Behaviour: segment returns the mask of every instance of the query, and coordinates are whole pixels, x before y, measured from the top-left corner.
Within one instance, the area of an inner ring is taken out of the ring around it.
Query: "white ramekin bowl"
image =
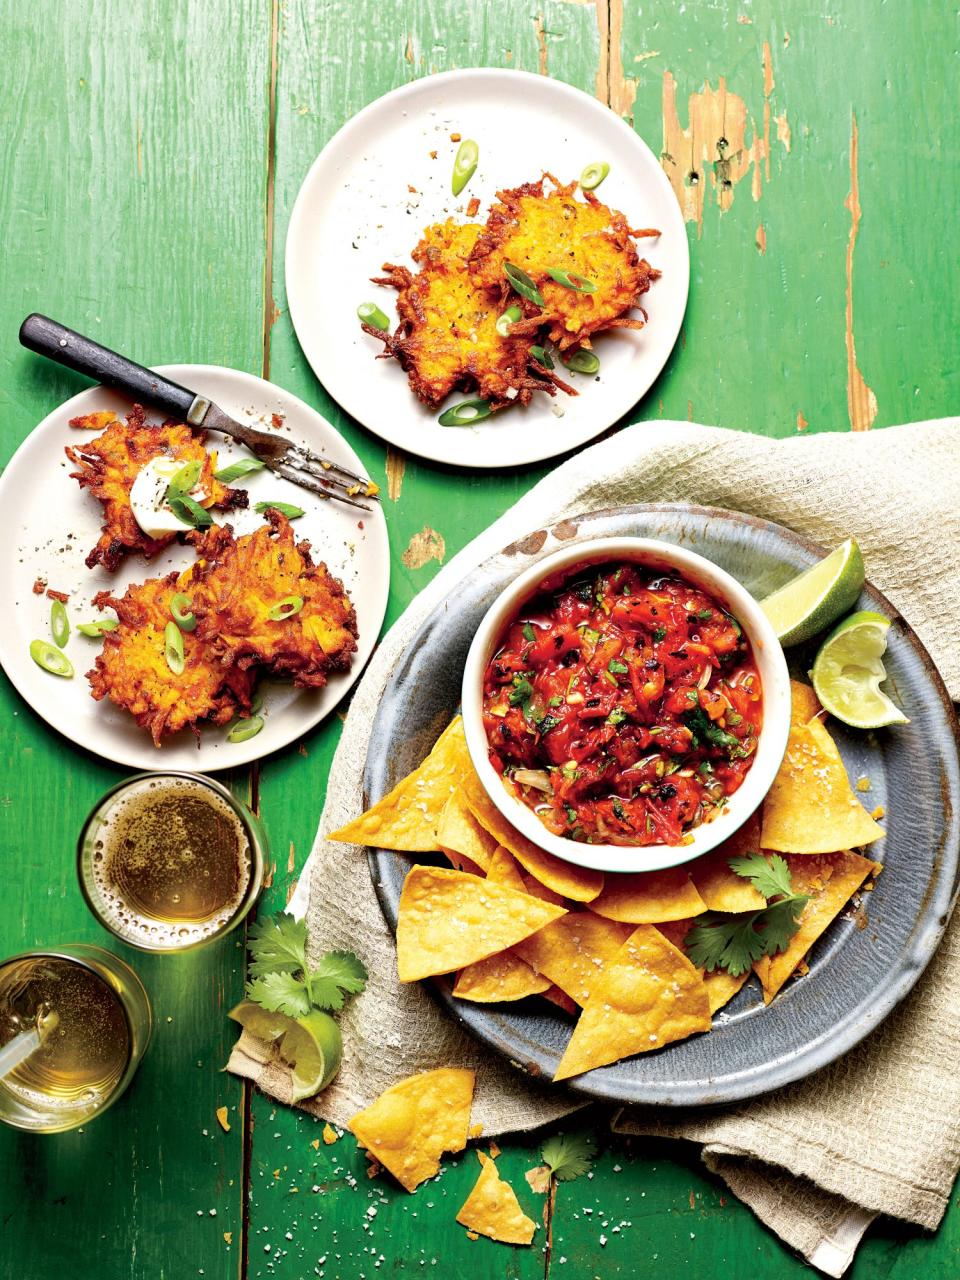
[[[539,560],[520,575],[504,590],[482,619],[471,644],[465,664],[462,691],[463,722],[470,758],[491,800],[510,823],[537,846],[575,865],[612,872],[659,870],[692,861],[716,847],[734,833],[759,806],[770,787],[784,756],[790,725],[790,684],[786,660],[773,628],[757,602],[735,578],[699,554],[665,542],[637,537],[613,537],[573,543]],[[718,599],[740,624],[751,643],[763,690],[763,723],[754,762],[743,782],[717,817],[692,829],[690,842],[677,846],[627,846],[583,843],[553,835],[518,797],[507,790],[489,760],[487,739],[482,719],[484,671],[508,623],[548,576],[577,566],[627,560],[659,572],[675,572]]]

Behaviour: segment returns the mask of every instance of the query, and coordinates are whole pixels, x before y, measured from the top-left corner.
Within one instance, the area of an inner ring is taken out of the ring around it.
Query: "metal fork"
[[[21,345],[83,375],[120,390],[140,402],[145,401],[178,420],[197,428],[226,435],[243,444],[273,472],[321,497],[335,500],[363,510],[372,509],[359,498],[379,499],[377,484],[280,436],[239,423],[212,401],[48,318],[35,312],[25,319],[19,331]]]

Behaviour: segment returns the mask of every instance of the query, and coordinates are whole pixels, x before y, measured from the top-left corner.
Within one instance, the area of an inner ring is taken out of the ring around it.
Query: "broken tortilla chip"
[[[737,913],[764,909],[766,901],[748,879],[735,873],[729,865],[729,858],[760,852],[760,812],[755,812],[742,826],[717,848],[688,865],[691,878],[707,909],[714,911]]]
[[[710,1015],[716,1013],[733,998],[750,977],[752,972],[749,968],[741,975],[734,977],[726,970],[718,967],[712,973],[698,968],[706,986]],[[661,924],[657,927],[671,943],[685,954],[684,939],[696,920],[692,919]]]
[[[418,865],[409,871],[400,897],[396,937],[399,981],[410,982],[462,968],[510,947],[565,914],[564,909],[492,881],[450,869]]]
[[[608,875],[602,893],[588,905],[591,910],[608,919],[635,924],[654,924],[700,914],[707,909],[690,876],[687,866],[680,866],[659,871],[616,874]]]
[[[641,925],[634,930],[595,983],[553,1079],[562,1080],[710,1029],[711,1023],[707,990],[701,975],[686,956],[652,925]]]
[[[464,856],[485,871],[497,842],[477,821],[466,804],[462,791],[458,787],[445,803],[438,820],[435,834],[437,844],[449,855],[454,853]]]
[[[406,1078],[382,1093],[377,1100],[350,1120],[348,1127],[370,1156],[390,1171],[406,1190],[412,1191],[422,1182],[438,1172],[442,1152],[459,1152],[466,1146],[475,1079],[474,1071],[465,1069],[441,1068]]]
[[[785,951],[773,956],[762,956],[753,967],[762,983],[765,1003],[769,1003],[795,970],[813,944],[822,934],[869,875],[881,871],[880,865],[849,850],[819,856],[786,855],[794,893],[810,895],[800,917],[799,927]]]
[[[816,694],[811,686],[791,678],[790,684],[791,692],[791,724],[800,725],[808,723],[811,719],[822,711],[822,707]]]
[[[604,881],[603,872],[578,867],[542,850],[513,827],[503,816],[490,799],[472,765],[468,765],[462,783],[465,800],[475,818],[499,843],[507,848],[527,871],[542,883],[562,896],[578,902],[590,902],[600,894]]]
[[[487,1155],[477,1152],[482,1168],[478,1180],[457,1215],[456,1220],[467,1229],[500,1242],[519,1245],[531,1245],[536,1228],[535,1222],[523,1213],[512,1187],[500,1178],[495,1162]]]
[[[821,854],[871,843],[884,835],[884,830],[869,816],[852,789],[836,744],[820,720],[812,719],[809,723],[792,726],[784,759],[763,804],[761,843],[765,850],[803,854]]]
[[[575,1017],[579,1013],[579,1008],[575,1001],[572,999],[556,985],[552,985],[548,990],[542,993],[544,999],[547,1000],[568,1014]]]
[[[327,839],[407,852],[427,852],[440,850],[435,835],[435,823],[450,796],[455,790],[463,771],[470,766],[461,720],[458,716],[442,734],[425,760],[367,812],[329,835]]]
[[[579,1005],[584,1006],[603,969],[617,954],[632,931],[632,926],[607,920],[588,911],[572,911],[518,944],[515,951],[537,972],[544,975]]]

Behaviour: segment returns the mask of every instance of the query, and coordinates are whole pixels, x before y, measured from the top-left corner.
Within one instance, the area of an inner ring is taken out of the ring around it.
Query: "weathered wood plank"
[[[4,286],[0,294],[0,400],[3,459],[36,422],[83,383],[23,352],[15,342],[18,323],[32,309],[42,309],[149,362],[188,360],[259,369],[268,28],[259,0],[232,3],[226,37],[222,9],[173,0],[142,6],[111,0],[84,0],[69,7],[41,0],[7,12],[0,34],[5,73],[0,96],[0,224],[4,229]],[[124,951],[149,986],[157,1018],[154,1043],[129,1093],[107,1114],[77,1133],[38,1139],[0,1131],[0,1273],[25,1276],[224,1277],[236,1275],[242,1213],[242,1128],[236,1114],[243,1093],[237,1081],[219,1073],[234,1037],[224,1013],[241,991],[241,949],[229,941],[184,959],[150,958]],[[83,939],[120,950],[88,915],[76,884],[74,841],[97,794],[123,774],[64,742],[40,723],[2,680],[3,771],[0,826],[5,872],[5,909],[0,920],[0,956],[31,946]],[[218,1105],[229,1106],[233,1128],[224,1134],[214,1115]]]

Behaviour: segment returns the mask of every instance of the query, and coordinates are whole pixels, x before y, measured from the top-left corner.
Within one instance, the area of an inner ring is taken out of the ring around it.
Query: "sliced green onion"
[[[582,190],[586,191],[593,190],[600,185],[609,173],[610,165],[606,162],[592,162],[584,167],[580,177],[579,184]]]
[[[175,622],[172,621],[166,624],[164,635],[164,651],[166,663],[171,671],[176,675],[182,674],[185,666],[185,657],[183,636],[181,631]]]
[[[292,520],[301,517],[305,514],[304,509],[294,505],[278,501],[266,501],[255,504],[255,511],[262,514],[269,510],[275,510],[279,512],[288,519]]]
[[[172,476],[169,485],[169,489],[180,494],[189,494],[198,482],[202,468],[202,463],[196,459],[180,467]]]
[[[54,643],[61,649],[66,645],[70,634],[70,626],[66,609],[64,603],[59,600],[54,600],[51,606],[50,619],[51,632]]]
[[[243,458],[213,473],[214,478],[224,483],[229,483],[237,479],[261,470],[266,466],[259,458]]]
[[[272,621],[281,621],[286,620],[298,614],[304,606],[304,599],[299,596],[292,595],[283,599],[268,610],[267,618]]]
[[[539,306],[544,306],[544,300],[533,279],[522,269],[509,262],[504,262],[504,273],[511,285],[518,294]]]
[[[200,529],[212,527],[213,522],[212,518],[206,510],[184,491],[175,490],[172,485],[167,492],[166,500],[174,515],[185,524],[194,528]]]
[[[359,305],[357,309],[357,316],[361,321],[378,330],[388,331],[390,326],[389,318],[375,303],[366,302]]]
[[[522,318],[522,311],[518,306],[514,305],[508,308],[504,313],[499,316],[496,322],[496,332],[501,336],[505,337],[509,335],[512,325]]]
[[[192,611],[192,599],[184,593],[177,593],[170,600],[170,612],[174,621],[182,632],[191,632],[196,628],[197,620]]]
[[[597,286],[594,282],[579,274],[556,268],[546,268],[547,274],[557,283],[568,289],[587,294],[594,294],[597,290]]]
[[[255,715],[263,708],[263,696],[257,691],[251,700],[249,710],[250,715]]]
[[[476,399],[462,402],[444,411],[437,420],[441,426],[469,426],[489,416],[492,411],[489,403],[485,400]]]
[[[600,360],[593,351],[582,348],[574,352],[565,363],[566,367],[575,372],[583,374],[594,374],[598,372],[600,367]]]
[[[476,170],[479,156],[479,147],[475,141],[467,139],[460,144],[454,162],[452,180],[452,191],[455,196],[460,194],[465,187]]]
[[[106,633],[117,629],[119,625],[119,621],[114,618],[105,618],[86,623],[77,624],[77,631],[87,637],[99,638]]]
[[[65,678],[71,678],[74,673],[74,669],[69,659],[61,650],[48,642],[43,640],[35,640],[30,643],[29,650],[31,656],[38,666],[53,675]]]
[[[235,743],[243,742],[256,736],[264,728],[264,719],[258,715],[254,715],[244,720],[240,720],[233,725],[226,735],[228,742]]]
[[[554,360],[546,348],[540,345],[535,345],[530,348],[531,355],[536,361],[548,370],[552,370],[555,366]]]

